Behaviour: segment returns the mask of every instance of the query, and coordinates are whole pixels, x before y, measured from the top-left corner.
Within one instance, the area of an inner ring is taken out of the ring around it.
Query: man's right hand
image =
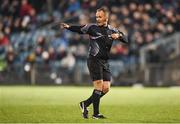
[[[68,29],[68,28],[71,26],[65,23],[61,23],[61,27],[64,28]]]

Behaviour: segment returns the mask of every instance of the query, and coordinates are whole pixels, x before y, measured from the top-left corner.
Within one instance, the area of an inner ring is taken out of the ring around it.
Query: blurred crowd
[[[51,28],[47,30],[47,25],[60,21],[70,23],[83,25],[84,24],[95,22],[95,13],[97,8],[104,6],[108,7],[111,13],[109,20],[110,24],[126,34],[127,34],[130,42],[130,46],[126,46],[117,42],[114,43],[111,52],[111,59],[120,59],[126,63],[132,60],[133,63],[137,63],[138,56],[140,47],[153,42],[160,38],[165,37],[179,31],[180,15],[180,0],[51,0],[0,0],[0,55],[4,57],[8,64],[11,65],[16,62],[19,63],[29,62],[44,63],[46,66],[58,60],[62,66],[72,67],[75,64],[76,60],[85,59],[88,51],[87,49],[88,43],[88,36],[75,34],[65,30],[59,30],[59,26],[57,24],[55,29]],[[15,45],[21,35],[28,37],[28,33],[39,30],[40,29],[46,31],[45,35],[39,35],[34,38],[30,36],[27,44],[22,43],[17,46]],[[47,37],[50,33],[52,34],[51,38]]]

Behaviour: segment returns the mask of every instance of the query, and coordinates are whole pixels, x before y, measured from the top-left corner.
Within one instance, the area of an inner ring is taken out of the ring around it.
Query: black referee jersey
[[[97,24],[86,24],[88,25],[78,26],[71,26],[67,29],[73,32],[77,32],[81,34],[88,34],[90,39],[89,46],[89,57],[93,57],[98,59],[108,60],[109,58],[110,51],[113,41],[112,37],[111,36],[112,33],[118,33],[122,34],[122,38],[121,36],[118,40],[124,43],[128,44],[127,36],[126,36],[121,32],[115,28],[111,27],[113,26],[107,25],[106,27],[102,26],[98,26]]]

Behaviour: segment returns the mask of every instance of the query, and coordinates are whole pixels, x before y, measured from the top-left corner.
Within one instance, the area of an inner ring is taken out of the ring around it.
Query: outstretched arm
[[[61,27],[62,27],[73,32],[78,32],[76,33],[84,34],[88,33],[88,28],[90,28],[86,25],[80,26],[71,26],[65,23],[61,23]]]

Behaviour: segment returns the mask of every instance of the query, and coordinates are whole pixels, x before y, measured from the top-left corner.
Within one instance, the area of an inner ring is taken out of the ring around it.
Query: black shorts
[[[87,60],[87,64],[90,74],[91,77],[93,81],[100,80],[106,81],[110,81],[111,79],[111,73],[109,68],[109,64],[107,60],[98,59],[94,58],[88,58]]]

